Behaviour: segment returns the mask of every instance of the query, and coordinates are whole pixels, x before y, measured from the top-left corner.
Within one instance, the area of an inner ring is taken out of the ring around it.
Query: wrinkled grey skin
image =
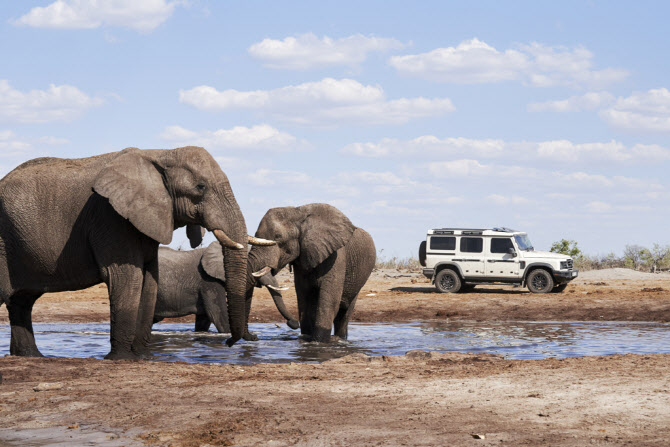
[[[184,225],[200,225],[211,231],[221,230],[231,239],[246,246],[247,236],[245,222],[226,176],[211,155],[202,148],[186,147],[172,150],[141,150],[134,148],[82,159],[39,158],[22,164],[0,180],[0,302],[7,305],[11,327],[10,354],[26,356],[41,356],[34,339],[31,314],[33,304],[43,293],[83,289],[104,281],[108,285],[110,303],[111,347],[107,359],[135,359],[146,356],[156,298],[158,275],[158,243],[169,244],[173,230]],[[227,248],[223,250],[227,273],[226,282],[231,331],[230,345],[240,339],[244,331],[247,251]]]
[[[354,226],[346,216],[334,207],[326,204],[310,204],[298,207],[275,208],[268,211],[259,225],[256,237],[269,238],[277,242],[277,246],[265,247],[252,247],[249,256],[249,272],[258,272],[268,265],[273,276],[288,264],[293,265],[301,331],[304,337],[313,341],[330,342],[333,326],[335,336],[345,340],[348,335],[348,324],[359,292],[367,280],[375,265],[376,252],[373,240],[367,232]]]
[[[220,243],[214,241],[208,247],[188,251],[174,250],[167,247],[160,247],[158,253],[158,261],[160,276],[153,324],[165,318],[173,318],[196,314],[195,331],[208,331],[212,322],[220,333],[230,333],[226,301],[225,272]],[[268,274],[269,278],[254,279],[252,286],[265,285],[276,300],[281,298],[276,281]],[[258,340],[254,334],[245,329],[244,340]],[[288,313],[287,319],[294,318]]]

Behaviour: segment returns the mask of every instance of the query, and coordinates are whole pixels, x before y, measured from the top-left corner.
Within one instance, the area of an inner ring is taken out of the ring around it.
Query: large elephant
[[[174,250],[167,247],[160,247],[158,253],[158,261],[160,276],[156,304],[153,321],[155,323],[167,318],[179,317],[196,314],[195,331],[208,331],[212,322],[220,333],[230,333],[226,301],[225,278],[225,270],[220,243],[215,241],[207,247],[188,251]],[[298,327],[297,321],[286,309],[281,299],[280,288],[273,276],[267,275],[259,279],[248,274],[249,286],[266,286],[283,316],[287,319],[289,326]],[[244,339],[255,340],[256,336],[245,328]]]
[[[268,211],[259,224],[255,237],[270,238],[278,243],[274,246],[252,247],[249,256],[249,274],[257,276],[274,275],[288,264],[293,267],[301,331],[305,338],[322,342],[330,341],[334,325],[334,335],[345,340],[348,335],[348,324],[359,292],[367,280],[375,265],[376,252],[373,240],[367,232],[354,226],[346,216],[333,206],[318,203],[295,207],[274,208]],[[254,290],[248,288],[247,295]]]
[[[41,356],[34,339],[31,314],[34,303],[43,293],[82,289],[104,281],[109,288],[111,349],[106,359],[135,359],[147,355],[157,288],[158,272],[157,252],[159,243],[169,244],[174,229],[186,225],[193,246],[199,244],[202,237],[199,225],[214,233],[223,246],[231,337],[226,341],[230,347],[243,336],[245,325],[245,300],[247,268],[247,233],[244,219],[227,178],[212,156],[204,148],[185,147],[172,150],[142,150],[134,148],[82,159],[39,158],[22,164],[0,180],[0,302],[7,305],[11,328],[10,354],[14,355]]]

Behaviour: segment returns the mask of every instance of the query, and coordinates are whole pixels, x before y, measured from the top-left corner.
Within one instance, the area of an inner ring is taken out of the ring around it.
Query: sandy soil
[[[259,364],[244,366],[141,362],[114,362],[91,359],[50,359],[0,358],[0,445],[123,445],[442,445],[669,445],[670,430],[670,355],[639,355],[539,360],[509,360],[487,355],[413,352],[401,357],[370,357],[355,355],[319,364]],[[467,294],[440,294],[418,274],[388,270],[375,272],[359,297],[354,321],[391,321],[459,319],[476,320],[603,320],[670,321],[670,275],[616,270],[585,272],[562,294],[533,295],[520,288],[496,286],[478,288]],[[108,305],[105,288],[98,286],[85,291],[46,295],[35,305],[34,321],[108,321]],[[255,295],[252,321],[282,321],[266,291]],[[293,307],[296,299],[292,290],[285,293],[287,303]],[[6,309],[0,309],[0,322],[7,322]],[[42,383],[48,384],[46,391],[34,391]],[[290,283],[290,276],[284,274],[283,283]]]

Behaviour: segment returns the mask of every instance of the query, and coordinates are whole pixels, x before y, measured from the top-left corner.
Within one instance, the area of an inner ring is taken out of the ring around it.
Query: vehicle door
[[[520,277],[519,258],[517,254],[511,237],[492,237],[487,241],[486,266],[486,276],[492,279],[511,279]],[[514,254],[510,253],[510,249],[514,250]]]
[[[481,277],[485,276],[485,270],[483,243],[483,237],[467,236],[461,236],[459,242],[459,250],[456,257],[461,268],[462,272],[467,282],[467,277]]]

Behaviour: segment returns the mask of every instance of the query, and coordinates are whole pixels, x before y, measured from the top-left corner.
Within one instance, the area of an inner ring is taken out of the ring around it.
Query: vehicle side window
[[[510,238],[491,238],[491,253],[508,253],[509,248],[513,248],[513,244]]]
[[[481,253],[483,250],[483,239],[478,237],[461,237],[460,244],[460,251],[462,252],[477,253]]]
[[[455,250],[456,244],[456,237],[436,236],[432,236],[430,239],[430,250]]]

